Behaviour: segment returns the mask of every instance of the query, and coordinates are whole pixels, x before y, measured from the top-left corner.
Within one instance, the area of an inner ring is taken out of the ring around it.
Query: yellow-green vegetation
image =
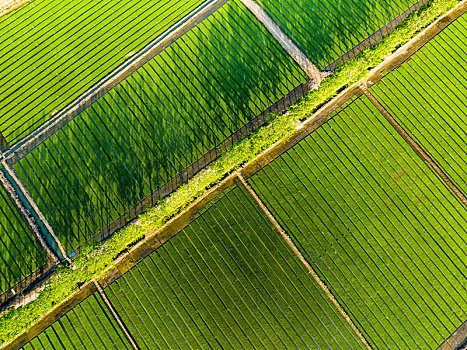
[[[331,76],[324,80],[319,90],[310,93],[295,105],[290,107],[289,113],[278,116],[268,125],[260,129],[252,136],[239,142],[229,149],[214,163],[176,191],[169,197],[139,217],[137,222],[121,230],[106,242],[84,248],[82,253],[73,261],[73,266],[60,267],[47,284],[44,290],[36,300],[16,310],[12,309],[0,319],[0,342],[8,342],[35,322],[51,308],[60,303],[78,289],[79,285],[87,283],[95,278],[104,277],[107,271],[113,264],[116,256],[148,233],[158,230],[165,222],[188,206],[192,201],[218,182],[276,142],[286,140],[295,128],[297,119],[303,120],[309,116],[321,105],[336,95],[339,91],[365,77],[370,69],[381,63],[384,58],[405,43],[435,19],[457,4],[457,0],[434,0],[418,12],[411,15],[390,35],[372,49],[367,50],[341,67]]]

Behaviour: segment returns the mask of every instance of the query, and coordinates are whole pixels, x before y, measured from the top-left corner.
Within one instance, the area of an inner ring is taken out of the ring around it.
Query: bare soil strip
[[[32,0],[0,0],[0,17],[22,6],[27,3],[32,2]]]

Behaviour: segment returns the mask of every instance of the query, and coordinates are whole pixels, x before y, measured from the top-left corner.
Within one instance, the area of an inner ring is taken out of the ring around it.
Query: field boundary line
[[[5,159],[12,165],[24,157],[39,144],[72,120],[97,100],[103,96],[139,68],[167,48],[179,38],[195,27],[205,19],[221,8],[221,7],[230,0],[212,0],[202,4],[197,8],[191,12],[129,59],[113,70],[98,82],[66,106],[48,121],[47,121],[29,135],[20,140],[10,147],[4,155]]]
[[[459,326],[450,336],[443,341],[437,349],[438,350],[461,350],[461,348],[459,347],[466,346],[467,348],[467,320]]]
[[[168,220],[161,228],[148,230],[143,239],[131,247],[117,258],[114,264],[102,273],[98,280],[101,286],[105,288],[131,268],[137,262],[151,253],[174,236],[194,220],[196,214],[210,201],[226,189],[235,184],[238,180],[237,174],[241,171],[242,176],[247,179],[329,120],[329,116],[353,96],[360,96],[364,93],[360,89],[361,80],[346,88],[335,97],[321,107],[303,122],[301,122],[287,139],[278,141],[236,171],[225,175],[222,180],[205,191],[180,212]],[[467,0],[463,0],[459,4],[441,16],[419,33],[411,40],[398,49],[391,55],[385,58],[381,64],[371,70],[366,80],[373,84],[382,79],[384,70],[393,70],[452,22],[467,11]],[[24,339],[32,339],[31,334],[36,335],[49,326],[57,319],[71,309],[66,305],[77,304],[84,299],[89,288],[95,288],[94,282],[90,282],[70,296],[43,316],[28,330],[22,333],[5,345],[3,349],[8,350],[18,349],[25,344]]]
[[[430,166],[455,194],[460,199],[463,204],[467,206],[467,198],[437,164],[426,152],[404,129],[387,110],[371,92],[364,82],[360,86],[361,90],[384,117],[387,121],[408,144],[422,160]]]
[[[107,297],[103,289],[97,280],[92,281],[95,285],[97,289],[98,293],[102,298],[112,314],[115,319],[119,325],[132,346],[134,350],[139,350],[139,348],[128,330],[128,329],[117,313],[109,299]]]
[[[311,80],[310,85],[311,90],[318,88],[321,82],[329,73],[321,72],[293,42],[269,16],[259,4],[251,0],[239,0],[263,25],[283,48],[295,61],[298,64]]]
[[[316,282],[324,292],[326,295],[360,340],[368,350],[372,350],[372,348],[363,335],[329,289],[305,258],[287,233],[281,226],[273,215],[265,205],[244,177],[243,177],[240,171],[237,175],[239,179],[249,193],[254,199],[285,241],[294,254],[306,268]]]

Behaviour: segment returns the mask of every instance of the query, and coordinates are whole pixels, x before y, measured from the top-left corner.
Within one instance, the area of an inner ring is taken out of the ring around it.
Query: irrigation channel
[[[27,349],[282,348],[313,349],[457,349],[467,337],[467,246],[467,175],[466,74],[467,30],[466,4],[464,0],[420,39],[410,42],[393,61],[375,71],[363,84],[350,87],[316,114],[320,117],[304,123],[292,140],[273,149],[271,154],[231,176],[207,199],[153,249],[140,248],[135,266],[83,287],[75,299],[6,347]],[[255,16],[246,0],[167,2],[140,1],[129,9],[127,2],[62,2],[46,0],[30,3],[0,18],[0,106],[1,183],[0,194],[0,301],[4,306],[15,302],[54,271],[57,265],[78,256],[83,245],[102,241],[214,162],[224,149],[271,121],[271,113],[281,113],[319,83],[303,66],[306,61],[324,76],[379,41],[411,12],[420,8],[425,1],[260,1],[255,3],[275,25],[273,30]]]

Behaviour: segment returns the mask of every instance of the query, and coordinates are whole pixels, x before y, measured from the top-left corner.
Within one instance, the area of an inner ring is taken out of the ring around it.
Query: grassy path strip
[[[206,202],[234,182],[235,174],[225,176],[246,163],[241,172],[247,178],[312,131],[319,125],[324,123],[328,115],[359,90],[358,84],[353,85],[340,93],[336,99],[313,115],[317,108],[334,96],[338,95],[338,91],[368,76],[374,84],[385,70],[393,69],[466,10],[466,2],[434,0],[429,6],[410,16],[405,22],[373,49],[366,51],[360,56],[344,65],[335,75],[324,80],[319,90],[313,91],[299,103],[291,108],[288,114],[280,115],[268,126],[259,130],[257,134],[238,143],[219,160],[202,172],[159,205],[149,210],[133,224],[120,231],[110,240],[94,247],[87,247],[74,262],[73,268],[65,267],[61,268],[48,284],[37,300],[17,310],[12,310],[0,319],[0,341],[6,343],[17,337],[10,346],[23,342],[46,327],[51,313],[60,313],[68,310],[67,305],[84,291],[77,288],[77,281],[86,285],[96,277],[103,287],[124,272],[153,248],[162,244],[190,222],[192,215],[204,206]],[[42,322],[35,323],[47,313],[48,307],[61,306],[52,309]],[[392,56],[388,57],[396,48],[410,40],[409,44],[396,51]],[[306,122],[297,126],[297,121],[310,117]],[[124,254],[115,260],[120,253],[129,250],[129,254]],[[430,25],[435,19],[444,14],[445,15]],[[370,73],[368,69],[379,66]],[[424,31],[411,40],[420,30]],[[34,329],[27,331],[34,322]],[[132,247],[133,243],[143,240]],[[456,5],[455,9],[445,13]]]

